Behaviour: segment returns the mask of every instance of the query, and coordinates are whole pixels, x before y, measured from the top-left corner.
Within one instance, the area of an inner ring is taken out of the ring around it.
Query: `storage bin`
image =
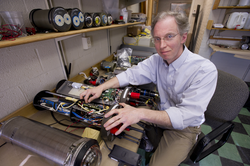
[[[234,13],[230,13],[225,16],[224,21],[224,26],[230,29],[242,29],[244,26],[248,17],[248,13],[246,12],[232,12]]]
[[[250,0],[240,0],[238,6],[250,6]]]
[[[244,26],[243,29],[250,29],[250,14],[249,12],[248,17]]]

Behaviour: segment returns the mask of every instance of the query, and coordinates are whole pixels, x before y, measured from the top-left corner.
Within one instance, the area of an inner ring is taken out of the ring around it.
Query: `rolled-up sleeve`
[[[217,82],[217,72],[216,68],[213,68],[213,69],[209,71],[203,70],[199,71],[188,88],[184,90],[182,94],[179,96],[177,95],[178,100],[177,104],[174,105],[165,110],[168,114],[170,118],[173,128],[178,129],[183,129],[189,126],[197,126],[204,122],[205,120],[204,114],[216,88]]]

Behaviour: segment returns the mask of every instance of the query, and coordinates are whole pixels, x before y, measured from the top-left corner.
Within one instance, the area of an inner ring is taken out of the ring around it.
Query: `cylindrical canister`
[[[247,19],[243,28],[244,29],[250,29],[250,14],[249,12]]]
[[[107,14],[105,13],[100,13],[101,23],[102,26],[106,26],[107,24]]]
[[[35,121],[19,116],[6,120],[0,128],[0,139],[3,139],[5,141],[29,150],[56,163],[57,164],[63,166],[84,166],[86,165],[91,166],[95,166],[100,164],[101,160],[101,154],[98,143],[96,140],[88,138],[82,138],[82,137],[53,128],[39,122]]]
[[[64,8],[60,7],[57,7],[53,8],[44,10],[40,9],[34,9],[30,12],[29,17],[31,23],[35,28],[45,30],[51,30],[64,32],[62,31],[68,31],[71,27],[72,21],[71,23],[71,18],[68,13]]]
[[[72,8],[74,9],[65,9],[67,10],[69,15],[70,15],[72,23],[71,29],[75,29],[78,30],[83,28],[84,24],[84,16],[82,12],[77,8]]]
[[[109,15],[108,13],[107,18],[107,25],[111,25],[113,23],[113,19],[110,13]]]
[[[92,13],[91,16],[92,14],[93,26],[95,27],[99,27],[101,24],[101,18],[99,14],[97,13]]]
[[[86,12],[85,14],[84,12],[84,19],[85,27],[90,28],[88,27],[92,27],[93,23],[93,20],[91,14]]]

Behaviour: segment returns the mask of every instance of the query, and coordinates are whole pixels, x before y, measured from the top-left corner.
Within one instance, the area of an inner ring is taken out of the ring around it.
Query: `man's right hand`
[[[117,78],[115,77],[106,82],[96,87],[88,89],[89,90],[86,90],[80,94],[80,99],[84,99],[86,104],[87,103],[88,103],[95,99],[100,97],[103,91],[110,88],[118,88],[119,86],[119,82]]]
[[[80,99],[84,99],[85,103],[88,103],[95,99],[100,97],[103,91],[102,87],[100,86],[96,86],[98,87],[91,88],[84,91],[80,94]]]

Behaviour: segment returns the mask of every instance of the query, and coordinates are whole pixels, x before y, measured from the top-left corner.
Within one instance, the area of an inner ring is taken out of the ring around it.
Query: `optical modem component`
[[[30,12],[29,17],[29,19],[32,25],[38,30],[51,30],[58,31],[62,32],[67,31],[71,28],[71,24],[72,24],[70,15],[68,13],[64,8],[60,7],[57,7],[53,8],[44,10],[40,9],[34,9]]]

